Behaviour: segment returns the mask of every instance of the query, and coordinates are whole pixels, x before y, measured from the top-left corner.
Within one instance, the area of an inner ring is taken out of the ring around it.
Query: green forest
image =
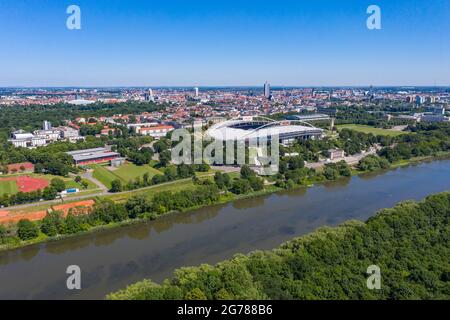
[[[205,264],[197,267],[178,268],[171,279],[167,279],[160,285],[147,280],[134,284],[123,290],[109,295],[107,299],[134,299],[138,300],[153,299],[348,299],[450,299],[450,228],[449,224],[450,210],[450,192],[430,196],[420,202],[409,201],[401,203],[393,208],[382,210],[365,222],[349,221],[336,228],[324,227],[312,233],[292,240],[271,251],[256,251],[248,255],[236,255],[233,259],[222,262],[214,266]],[[381,273],[381,286],[380,290],[367,288],[367,268],[372,265],[379,266]]]
[[[62,103],[54,105],[48,105],[10,106],[0,106],[0,128],[4,128],[0,132],[4,135],[3,138],[8,136],[10,130],[24,129],[29,131],[41,128],[42,121],[46,120],[51,122],[55,126],[63,125],[65,120],[81,117],[110,116],[117,114],[133,114],[145,112],[150,112],[163,109],[165,106],[159,106],[150,102],[131,102],[112,104],[98,102],[94,104],[80,106],[76,105],[69,105]]]

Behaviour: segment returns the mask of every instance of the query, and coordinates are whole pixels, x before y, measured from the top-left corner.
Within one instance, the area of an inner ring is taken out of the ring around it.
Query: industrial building
[[[80,150],[67,152],[65,154],[71,155],[76,165],[85,165],[95,163],[99,163],[111,161],[120,157],[120,153],[110,151],[108,148],[95,148],[91,149]]]

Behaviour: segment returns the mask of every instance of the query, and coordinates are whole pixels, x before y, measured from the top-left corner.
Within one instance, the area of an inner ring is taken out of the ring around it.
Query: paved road
[[[220,171],[228,173],[233,172],[240,172],[240,169],[242,169],[238,166],[211,166],[211,169],[214,170]]]
[[[176,180],[170,182],[133,190],[129,191],[125,191],[116,193],[109,193],[108,188],[99,181],[92,176],[92,172],[86,172],[81,176],[92,181],[102,190],[100,192],[86,195],[82,195],[68,198],[65,198],[65,201],[73,201],[82,200],[89,198],[93,198],[97,196],[108,195],[118,195],[130,193],[137,191],[147,190],[162,186],[173,184],[182,181],[186,181],[191,180],[191,178]],[[376,153],[377,149],[372,147],[366,152],[351,156],[344,157],[343,159],[335,159],[330,162],[337,162],[344,160],[351,165],[358,163],[361,159],[368,155]],[[11,210],[27,208],[39,205],[56,203],[60,203],[65,202],[59,198],[55,200],[45,201],[9,207],[5,208],[7,210]],[[217,170],[225,172],[239,172],[241,167],[229,166],[212,166],[212,170]],[[315,163],[305,163],[305,166],[309,168],[318,168],[323,166],[327,163],[331,163],[328,161],[320,161]],[[213,175],[213,173],[210,174],[205,176]]]
[[[191,178],[187,178],[185,179],[175,180],[169,182],[151,186],[137,189],[133,190],[114,193],[109,192],[107,189],[101,191],[97,193],[92,193],[85,195],[81,195],[68,198],[64,198],[64,200],[58,199],[38,202],[20,205],[16,206],[12,206],[4,208],[6,210],[14,210],[27,208],[35,206],[58,203],[69,202],[93,198],[97,196],[114,195],[119,195],[148,190],[180,182],[193,180]],[[214,173],[209,174],[201,175],[200,179],[201,178],[214,175]]]

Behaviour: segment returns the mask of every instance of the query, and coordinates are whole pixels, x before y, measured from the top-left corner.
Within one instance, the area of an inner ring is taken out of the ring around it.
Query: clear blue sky
[[[293,1],[231,0],[158,0],[0,0],[0,86],[153,86],[260,85],[266,80],[275,85],[321,86],[335,85],[450,85],[450,0],[340,0],[297,0]],[[371,31],[366,28],[366,9],[371,4],[380,5],[382,12],[382,30]],[[71,30],[66,29],[66,8],[73,3],[79,5],[82,13],[82,30]]]

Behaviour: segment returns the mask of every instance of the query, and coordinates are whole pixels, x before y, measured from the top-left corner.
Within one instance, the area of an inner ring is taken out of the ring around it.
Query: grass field
[[[67,189],[73,188],[77,188],[81,190],[79,191],[85,190],[89,190],[98,189],[98,187],[91,181],[87,179],[81,179],[88,183],[88,185],[87,189],[83,189],[82,185],[76,182],[75,182],[73,178],[68,178],[46,174],[45,175],[37,174],[31,174],[30,176],[47,179],[47,180],[51,181],[52,179],[57,178],[61,179],[65,182],[66,188]]]
[[[91,167],[94,171],[93,172],[93,177],[98,180],[102,183],[108,188],[111,188],[111,182],[116,179],[120,179],[119,177],[115,175],[104,166],[98,165],[99,164],[95,164],[91,165]]]
[[[0,181],[0,196],[4,195],[5,194],[10,194],[10,195],[14,194],[18,192],[18,188],[16,182],[14,181]]]
[[[124,202],[129,198],[135,195],[140,194],[146,194],[149,199],[155,194],[159,192],[166,191],[176,192],[184,190],[193,189],[196,187],[193,182],[191,178],[186,178],[188,179],[177,180],[170,182],[152,186],[141,189],[137,189],[131,192],[120,194],[110,195],[106,196],[106,197],[119,202]],[[197,173],[197,177],[201,180],[207,180],[205,179],[213,180],[213,176],[211,172],[206,172],[204,173]]]
[[[347,129],[349,129],[365,133],[371,133],[375,135],[396,136],[401,135],[407,133],[405,132],[388,129],[376,128],[371,126],[354,124],[346,124],[344,125],[338,125],[336,126],[338,130],[346,128]]]
[[[138,177],[142,177],[145,173],[149,174],[150,178],[157,174],[162,174],[162,172],[150,166],[151,165],[137,166],[135,165],[130,163],[126,163],[113,172],[115,174],[122,178],[123,180],[128,181],[132,179],[134,179]]]
[[[13,175],[1,176],[0,178],[14,177],[27,176],[40,179],[44,179],[50,182],[52,179],[57,178],[62,179],[66,185],[66,189],[77,188],[81,191],[86,190],[93,190],[98,188],[92,181],[84,179],[83,180],[87,181],[88,185],[87,189],[83,189],[82,185],[74,181],[74,179],[51,175],[43,174],[28,173],[26,174],[17,174]],[[6,194],[11,194],[9,195],[16,194],[19,190],[16,181],[0,181],[0,196]]]
[[[111,188],[111,181],[118,179],[125,183],[138,177],[142,177],[145,173],[149,173],[150,178],[157,174],[162,174],[162,172],[154,168],[149,165],[137,166],[130,163],[126,163],[117,169],[112,171],[105,166],[97,164],[90,165],[94,170],[93,177],[103,183],[106,187]]]

